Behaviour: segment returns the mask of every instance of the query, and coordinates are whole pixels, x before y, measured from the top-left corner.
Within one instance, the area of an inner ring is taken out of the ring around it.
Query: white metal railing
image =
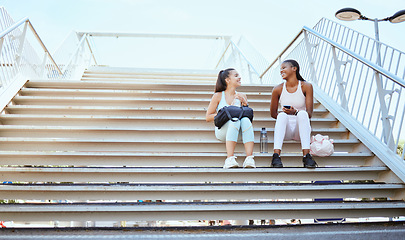
[[[268,74],[269,83],[273,84],[281,82],[279,74],[279,65],[282,60],[290,58],[295,59],[300,63],[302,75],[307,77],[317,89],[320,97],[331,99],[334,103],[335,110],[342,112],[341,116],[349,123],[356,122],[361,129],[355,129],[360,134],[368,137],[368,133],[388,148],[390,153],[395,153],[398,146],[399,140],[405,137],[404,117],[405,113],[405,80],[404,53],[372,39],[341,25],[323,18],[313,29],[304,27],[294,39],[270,65],[262,75],[263,79]],[[377,58],[376,49],[381,45],[381,65]],[[401,158],[394,154],[390,157]],[[403,150],[402,156],[403,160],[405,155]],[[372,144],[377,145],[374,140]],[[322,33],[315,30],[319,29]]]
[[[246,38],[240,37],[238,41],[230,40],[229,44],[221,56],[215,68],[218,69],[224,69],[230,67],[238,69],[243,77],[248,79],[248,82],[253,83],[263,83],[264,79],[260,77],[261,73],[265,70],[269,63],[247,40]]]
[[[0,109],[3,109],[11,99],[25,83],[30,78],[38,78],[45,77],[48,71],[52,71],[55,75],[60,75],[61,71],[35,30],[28,18],[21,19],[20,21],[16,22],[9,16],[5,9],[1,7],[0,12],[0,81],[1,85],[0,92]],[[32,45],[33,43],[37,45]]]

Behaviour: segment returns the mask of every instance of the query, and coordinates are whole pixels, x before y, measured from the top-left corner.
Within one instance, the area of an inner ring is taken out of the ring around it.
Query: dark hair
[[[298,80],[305,81],[303,77],[301,76],[299,72],[300,70],[300,68],[298,62],[294,60],[290,59],[283,61],[283,63],[290,63],[292,66],[297,68],[296,72],[296,76]]]
[[[227,68],[229,69],[222,70],[219,72],[216,84],[215,91],[216,92],[221,92],[226,90],[227,86],[225,79],[229,76],[230,71],[235,70],[234,68]]]

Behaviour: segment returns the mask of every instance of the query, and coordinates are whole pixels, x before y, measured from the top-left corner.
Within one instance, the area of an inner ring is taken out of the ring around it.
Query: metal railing
[[[395,158],[387,161],[401,160],[399,156],[391,153],[396,153],[400,139],[405,137],[404,117],[405,113],[405,80],[404,53],[398,50],[376,41],[355,31],[323,18],[313,29],[305,27],[300,31],[294,39],[270,65],[261,76],[271,80],[267,84],[275,84],[281,82],[279,71],[280,62],[285,59],[295,59],[300,63],[302,75],[312,82],[317,91],[318,98],[331,100],[330,108],[343,119],[339,120],[357,127],[353,131],[363,136],[370,136],[379,141],[371,141],[370,144],[375,146],[381,143],[385,145],[384,149],[388,148],[390,157]],[[381,46],[381,65],[378,57],[376,49]],[[405,155],[402,150],[402,160]],[[374,146],[368,146],[371,150]]]
[[[238,41],[231,40],[224,51],[215,68],[218,69],[224,69],[230,67],[237,68],[245,79],[247,77],[249,83],[259,84],[263,83],[263,78],[260,77],[260,73],[262,73],[269,64],[267,60],[248,42],[246,38],[240,37]]]

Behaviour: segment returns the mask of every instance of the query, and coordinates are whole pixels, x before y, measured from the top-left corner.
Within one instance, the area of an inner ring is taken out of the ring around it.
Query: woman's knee
[[[279,122],[277,123],[283,122],[287,122],[288,120],[288,115],[284,112],[280,112],[277,116],[276,123]]]
[[[302,119],[309,119],[309,115],[308,114],[306,111],[299,111],[297,114],[297,118]]]

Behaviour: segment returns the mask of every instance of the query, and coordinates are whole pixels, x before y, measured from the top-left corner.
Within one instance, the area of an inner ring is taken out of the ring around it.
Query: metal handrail
[[[265,70],[259,77],[260,78],[262,78],[271,68],[281,57],[294,43],[300,36],[303,32],[303,30],[300,30],[300,31],[296,36],[287,46],[276,58]]]
[[[52,56],[44,44],[42,40],[37,33],[30,21],[28,17],[25,17],[0,33],[0,38],[4,38],[7,34],[11,32],[20,26],[25,23],[29,23],[28,24],[35,37],[39,42],[41,46],[50,59],[51,61],[58,71],[61,76],[62,74],[62,72],[59,67],[54,60]]]
[[[83,43],[87,38],[88,35],[86,34],[84,35],[83,35],[77,46],[75,50],[68,61],[65,65],[63,71],[64,72],[65,72],[67,68],[68,68],[70,63],[72,62],[76,55]]]
[[[308,27],[304,26],[303,28],[296,36],[288,45],[277,57],[269,66],[260,76],[260,78],[264,76],[273,66],[279,59],[297,39],[301,36],[304,31],[306,31],[326,42],[349,55],[359,61],[381,74],[383,75],[392,81],[402,86],[403,87],[405,87],[405,81],[397,76],[388,71],[381,67],[362,57],[358,54],[339,44],[326,37],[314,30]]]
[[[235,47],[245,60],[250,67],[251,65],[251,67],[256,74],[257,76],[261,76],[260,75],[256,70],[249,60],[247,58],[241,49],[232,41],[231,40],[231,44]]]
[[[98,32],[77,32],[78,36],[81,37],[85,34],[88,34],[89,36],[96,37],[134,37],[155,38],[178,38],[197,39],[224,39],[231,38],[231,36],[221,35],[203,35],[181,34],[163,34],[141,33],[118,33]]]
[[[341,51],[344,52],[355,59],[376,71],[380,74],[383,75],[389,79],[405,88],[405,81],[397,76],[388,71],[381,67],[362,57],[356,53],[341,45],[322,35],[316,31],[312,29],[305,26],[304,25],[303,30],[304,30],[335,47]]]

